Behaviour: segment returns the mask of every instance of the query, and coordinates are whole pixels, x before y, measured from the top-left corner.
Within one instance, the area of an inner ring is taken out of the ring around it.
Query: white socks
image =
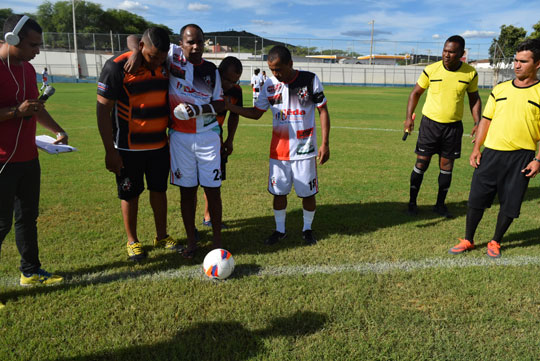
[[[274,215],[276,226],[276,230],[281,233],[285,233],[285,225],[286,213],[286,209],[280,210],[275,210],[274,208]]]
[[[308,211],[304,209],[303,210],[303,219],[304,223],[303,228],[303,232],[307,230],[311,230],[311,228],[315,213],[315,211]]]
[[[286,209],[280,210],[274,210],[274,215],[276,226],[276,230],[281,233],[285,233]],[[313,219],[314,219],[315,211],[308,211],[303,208],[303,231],[311,230]]]

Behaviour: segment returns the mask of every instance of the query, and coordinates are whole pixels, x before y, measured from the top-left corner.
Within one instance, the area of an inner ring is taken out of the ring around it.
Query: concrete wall
[[[294,64],[295,69],[306,70],[316,73],[323,83],[341,85],[380,86],[414,86],[424,66],[373,65],[303,62],[296,60]],[[45,65],[48,69],[52,82],[72,81],[76,78],[77,70],[74,53],[42,51],[32,62],[39,76]],[[82,81],[96,81],[104,64],[113,55],[104,53],[85,53],[79,52],[79,62]],[[265,61],[259,60],[242,60],[244,70],[240,81],[248,84],[255,68],[264,69],[269,77],[271,74]],[[490,88],[494,85],[494,75],[492,69],[478,69],[479,79],[479,87]],[[218,65],[221,60],[210,57],[206,59]],[[509,74],[505,74],[505,78],[499,75],[499,81],[508,79]]]

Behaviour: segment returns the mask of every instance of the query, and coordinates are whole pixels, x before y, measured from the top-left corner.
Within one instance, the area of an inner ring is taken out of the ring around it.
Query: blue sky
[[[540,1],[509,1],[497,0],[451,1],[447,0],[423,1],[396,0],[392,1],[358,0],[268,0],[264,1],[242,0],[167,0],[96,0],[104,9],[117,8],[128,10],[153,22],[165,24],[177,32],[182,25],[193,22],[198,24],[207,32],[233,29],[244,30],[269,38],[287,41],[292,44],[325,48],[339,48],[368,54],[371,26],[367,22],[374,20],[375,53],[412,52],[438,54],[445,39],[450,35],[459,34],[465,37],[471,54],[485,55],[493,37],[498,36],[500,26],[504,24],[523,27],[528,33],[532,31],[532,25],[540,21]],[[24,0],[20,1],[4,0],[1,7],[10,7],[16,12],[34,12],[43,1]]]

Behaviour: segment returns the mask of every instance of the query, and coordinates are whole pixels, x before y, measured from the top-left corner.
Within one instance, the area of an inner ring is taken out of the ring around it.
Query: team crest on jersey
[[[120,186],[122,191],[127,192],[129,192],[132,188],[132,184],[131,180],[127,177],[121,182]]]
[[[177,168],[175,172],[174,171],[174,176],[178,179],[179,179],[183,176],[182,175],[179,169]]]
[[[297,89],[297,95],[300,102],[303,105],[307,102],[308,98],[308,91],[307,86],[302,87]]]
[[[277,183],[276,179],[273,175],[271,178],[271,181],[270,182],[272,187],[275,187]]]
[[[210,75],[207,75],[203,77],[203,81],[208,85],[208,87],[212,88],[212,79]]]

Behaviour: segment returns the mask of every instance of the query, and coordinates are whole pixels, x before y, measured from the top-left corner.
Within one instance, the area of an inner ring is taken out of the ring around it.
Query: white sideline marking
[[[402,133],[403,129],[376,128],[366,127],[358,127],[342,126],[338,126],[332,125],[330,129],[334,129],[357,130],[371,131],[392,132],[397,132]],[[238,126],[255,127],[272,127],[272,124],[241,124]],[[82,129],[97,129],[97,126],[88,126],[84,127],[75,127],[69,128],[73,130]],[[464,132],[463,138],[470,138],[469,134]]]
[[[333,126],[330,128],[334,129],[338,129],[359,130],[382,131],[387,132],[401,132],[404,130],[400,129],[392,129],[380,128],[358,127],[337,126]],[[255,127],[272,127],[272,124],[260,123],[262,124],[240,124],[240,126]],[[93,129],[97,129],[97,126],[84,126],[82,127],[73,127],[69,128],[70,130]]]
[[[520,267],[532,265],[540,265],[540,257],[524,256],[506,257],[498,259],[490,259],[486,257],[478,258],[456,256],[451,258],[436,258],[430,259],[392,262],[388,261],[375,262],[371,263],[366,262],[354,264],[334,265],[276,266],[261,267],[260,269],[253,265],[247,265],[237,264],[233,278],[252,277],[268,277],[297,276],[321,274],[335,274],[349,272],[364,274],[385,274],[395,272],[410,272],[428,269],[444,269],[474,267],[498,267],[505,266]],[[168,279],[195,279],[208,280],[202,271],[201,265],[195,265],[175,270],[170,270],[155,272],[150,272],[142,270],[138,271],[108,272],[110,271],[91,273],[73,276],[65,281],[64,285],[94,284],[107,283],[118,281],[126,281],[143,280],[156,281]],[[0,286],[13,286],[18,284],[18,280],[11,277],[0,277]]]

